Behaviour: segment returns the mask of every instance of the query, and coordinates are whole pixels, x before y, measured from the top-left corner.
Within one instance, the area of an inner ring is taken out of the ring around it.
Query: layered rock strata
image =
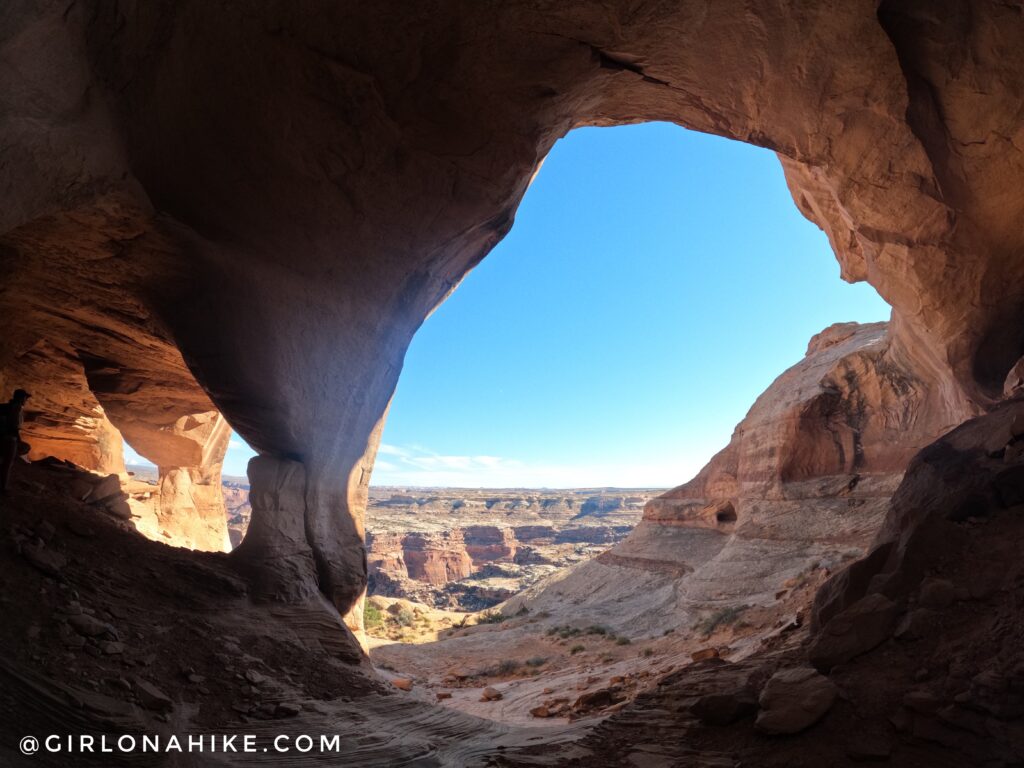
[[[846,323],[830,327],[810,340],[805,358],[780,376],[757,400],[728,443],[692,481],[648,501],[639,526],[622,542],[549,585],[541,584],[504,608],[512,613],[524,606],[551,611],[570,597],[581,603],[580,610],[597,621],[604,615],[614,626],[656,632],[662,628],[658,618],[668,615],[686,625],[723,609],[772,604],[789,589],[821,571],[834,570],[862,555],[880,526],[909,457],[947,428],[948,413],[941,402],[941,386],[923,376],[884,323],[861,325]]]
[[[654,491],[641,491],[630,497],[611,491],[576,490],[551,492],[475,491],[437,489],[429,496],[375,490],[371,502],[367,536],[367,556],[370,594],[413,599],[439,606],[474,610],[490,607],[559,570],[577,564],[623,539],[639,520],[643,503],[653,497]],[[513,525],[518,521],[547,521],[551,524]]]
[[[771,148],[780,155],[797,206],[826,230],[847,280],[868,280],[893,307],[892,346],[901,348],[948,425],[1000,397],[1007,374],[1024,352],[1024,293],[1019,90],[1023,20],[1014,4],[894,0],[790,6],[734,0],[711,4],[557,4],[451,5],[411,12],[405,5],[334,6],[182,2],[90,3],[18,5],[4,16],[0,44],[0,147],[5,205],[0,218],[0,309],[10,321],[0,354],[4,370],[41,342],[76,350],[104,412],[133,445],[148,419],[159,429],[215,406],[253,447],[281,467],[251,479],[259,495],[282,492],[262,479],[293,477],[291,462],[303,464],[303,484],[286,490],[301,505],[261,507],[257,515],[290,514],[298,520],[265,522],[269,530],[302,524],[310,580],[344,613],[360,598],[367,578],[362,545],[367,486],[382,422],[411,338],[424,319],[508,230],[532,175],[555,140],[574,127],[662,120]],[[277,568],[276,544],[244,547],[248,563]],[[811,469],[805,456],[783,473],[794,479]]]
[[[1024,759],[1024,652],[1019,641],[1024,574],[1019,555],[1024,536],[1024,403],[1019,398],[955,429],[920,451],[910,464],[869,555],[839,572],[817,594],[812,632],[796,631],[785,646],[728,663],[716,658],[669,673],[573,747],[543,754],[556,766],[578,762],[600,766],[643,764],[654,756],[693,765],[850,765],[874,762],[903,766],[1013,765]],[[779,679],[803,681],[793,697],[780,696]],[[509,760],[510,765],[530,765],[539,749]],[[743,703],[755,699],[758,706],[742,710]],[[808,669],[808,656],[820,672]]]

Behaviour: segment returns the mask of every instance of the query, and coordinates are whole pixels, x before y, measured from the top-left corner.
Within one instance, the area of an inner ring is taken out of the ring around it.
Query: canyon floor
[[[571,610],[560,616],[524,609],[505,619],[496,612],[455,613],[396,598],[372,598],[388,616],[392,605],[421,615],[440,629],[431,642],[393,643],[373,638],[370,665],[336,615],[325,603],[270,606],[252,604],[246,583],[226,554],[195,552],[149,540],[118,514],[116,502],[80,502],[75,489],[95,478],[68,464],[52,460],[18,466],[14,487],[3,503],[3,556],[0,562],[5,620],[0,627],[0,644],[9,651],[0,663],[0,711],[9,733],[255,733],[261,745],[275,733],[341,733],[342,753],[291,760],[278,756],[275,765],[338,764],[369,766],[481,765],[503,753],[531,764],[562,764],[576,753],[568,746],[587,735],[602,718],[618,712],[697,658],[715,662],[729,655],[737,633],[762,635],[763,647],[791,645],[802,632],[798,622],[778,620],[793,613],[786,605],[722,617],[700,627],[678,627],[657,637],[637,638],[573,620]],[[139,765],[139,755],[38,755],[31,759],[7,750],[2,765]],[[571,749],[556,759],[537,761],[528,748],[535,744]],[[202,765],[243,765],[242,756],[209,755]],[[811,578],[792,592],[793,600],[806,602],[819,580]],[[457,618],[467,626],[445,629],[440,625]]]
[[[1019,765],[1021,751],[1019,601],[1024,575],[1018,559],[1024,493],[1017,451],[979,452],[974,446],[1001,442],[1003,428],[992,418],[962,429],[921,457],[894,498],[897,509],[925,514],[907,535],[896,603],[875,592],[857,601],[813,635],[803,616],[829,572],[813,568],[781,591],[773,604],[711,617],[699,624],[672,626],[659,637],[615,629],[578,623],[570,600],[562,616],[546,613],[529,600],[509,616],[443,632],[436,642],[378,646],[369,665],[335,612],[322,600],[286,605],[254,601],[246,578],[230,554],[193,552],[149,540],[116,514],[117,503],[83,503],[72,492],[87,474],[57,460],[19,466],[13,490],[4,500],[0,570],[5,620],[0,626],[0,712],[7,734],[175,734],[252,733],[260,749],[277,734],[339,734],[338,752],[273,755],[274,766],[611,766],[711,768],[856,766],[868,761],[927,768]],[[40,754],[25,758],[5,739],[0,754],[4,766],[153,765],[253,765],[251,754],[204,755]],[[847,591],[872,564],[871,557],[850,570]],[[983,504],[977,490],[992,484],[998,495]],[[381,610],[412,604],[387,597]],[[807,658],[830,673],[826,678],[807,666]],[[973,499],[970,516],[962,515],[962,498]],[[924,555],[919,542],[943,542]],[[768,728],[770,712],[781,730]]]
[[[662,492],[657,489],[494,489],[372,488],[367,513],[369,589],[363,616],[369,657],[381,679],[418,700],[506,725],[553,728],[618,712],[665,675],[703,659],[739,660],[753,653],[782,646],[801,631],[806,607],[831,570],[862,554],[863,536],[859,531],[805,552],[788,539],[781,568],[770,568],[767,585],[754,577],[730,578],[733,590],[750,603],[729,595],[701,596],[684,606],[666,603],[665,592],[678,593],[680,577],[702,560],[715,559],[727,537],[723,532],[687,529],[659,531],[652,542],[649,528],[636,529],[646,504]],[[226,477],[223,484],[231,538],[236,546],[245,535],[251,513],[246,478]],[[147,499],[156,476],[149,468],[134,466],[128,494],[135,510]],[[632,532],[645,556],[636,558],[608,553]]]

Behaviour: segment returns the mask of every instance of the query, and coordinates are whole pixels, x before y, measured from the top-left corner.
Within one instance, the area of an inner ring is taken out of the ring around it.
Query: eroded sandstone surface
[[[266,494],[295,496],[293,507],[262,506],[259,515],[303,517],[302,533],[281,567],[322,590],[343,612],[357,601],[367,576],[361,552],[366,489],[382,420],[411,337],[424,318],[508,229],[532,174],[554,140],[573,127],[660,119],[765,146],[779,153],[799,208],[827,231],[847,279],[869,280],[893,307],[893,342],[931,384],[929,394],[950,426],[1000,398],[1007,373],[1021,356],[1024,298],[1020,219],[1020,13],[1011,5],[886,1],[790,7],[732,2],[689,5],[559,4],[454,5],[411,13],[407,7],[219,6],[201,2],[13,6],[3,16],[3,124],[3,313],[10,320],[1,357],[5,375],[42,343],[72,351],[109,419],[141,450],[183,417],[216,408],[268,460],[286,463],[252,482],[301,482],[301,488],[266,487]],[[238,552],[256,568],[281,565],[280,550],[267,541]]]
[[[233,614],[298,648],[351,662],[361,658],[338,613],[358,632],[367,580],[364,515],[376,446],[409,341],[425,318],[511,227],[518,203],[551,144],[574,127],[663,120],[770,148],[779,155],[796,205],[827,233],[846,280],[868,280],[894,309],[888,329],[832,329],[757,402],[729,445],[697,478],[651,503],[630,539],[572,576],[578,607],[621,622],[635,594],[672,612],[767,598],[794,561],[818,562],[813,579],[841,571],[819,594],[812,619],[733,659],[714,656],[667,673],[629,702],[609,687],[591,699],[621,710],[577,743],[555,749],[580,731],[518,732],[459,716],[360,684],[351,666],[336,679],[366,698],[307,722],[373,720],[378,737],[370,745],[353,738],[349,760],[385,765],[401,742],[401,759],[516,764],[838,765],[868,759],[929,766],[1020,763],[1018,439],[1014,424],[1024,348],[1024,154],[1024,15],[1016,2],[895,0],[785,4],[763,1],[686,2],[352,4],[45,1],[0,9],[0,388],[34,391],[27,433],[36,450],[115,479],[123,469],[115,432],[161,468],[160,525],[189,537],[212,514],[207,491],[218,486],[225,421],[261,454],[250,466],[253,516],[247,538],[227,560],[168,550],[144,541],[88,502],[97,482],[51,495],[46,476],[25,476],[16,490],[4,564],[16,595],[40,595],[4,622],[6,723],[157,727],[136,705],[195,704],[198,695],[163,668],[96,700],[88,680],[68,677],[121,641],[114,613],[123,602],[142,612],[128,622],[153,647],[188,648],[190,625],[230,635]],[[842,693],[815,724],[784,742],[758,733],[743,719],[772,674],[815,660]],[[115,522],[105,550],[63,533],[65,522],[96,513]],[[137,571],[146,557],[167,581],[168,600],[150,607]],[[249,681],[239,711],[220,701],[210,712],[217,722],[262,711]],[[278,680],[292,675],[277,662],[291,651],[258,649]],[[497,688],[483,705],[512,708],[514,697]],[[556,602],[550,583],[529,599]],[[795,572],[782,589],[808,589]],[[177,621],[158,633],[160,610]],[[511,548],[487,538],[480,552]],[[33,660],[28,639],[47,646]]]
[[[833,571],[865,553],[884,519],[909,457],[946,430],[946,415],[934,400],[940,387],[923,376],[902,353],[886,322],[860,326],[848,323],[830,327],[810,340],[805,358],[783,374],[759,397],[729,442],[694,479],[647,502],[641,523],[623,542],[550,584],[539,584],[507,607],[555,611],[566,600],[583,601],[580,609],[596,620],[653,633],[678,624],[733,607],[772,604],[811,573]]]

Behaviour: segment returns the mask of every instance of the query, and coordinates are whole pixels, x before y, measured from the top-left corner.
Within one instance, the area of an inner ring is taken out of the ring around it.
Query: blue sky
[[[890,310],[870,286],[845,284],[824,234],[799,214],[789,194],[778,159],[769,151],[663,124],[576,129],[553,148],[519,209],[513,230],[425,323],[411,345],[386,426],[372,484],[486,487],[674,486],[689,479],[730,437],[733,427],[775,377],[802,357],[809,337],[833,322],[887,320]],[[251,451],[236,436],[224,467],[227,474],[242,474]]]

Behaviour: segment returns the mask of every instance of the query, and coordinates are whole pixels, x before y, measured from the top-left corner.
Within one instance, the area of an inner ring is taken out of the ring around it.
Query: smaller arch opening
[[[720,526],[726,526],[735,524],[737,520],[737,515],[734,506],[730,503],[729,503],[715,513],[715,521]]]

